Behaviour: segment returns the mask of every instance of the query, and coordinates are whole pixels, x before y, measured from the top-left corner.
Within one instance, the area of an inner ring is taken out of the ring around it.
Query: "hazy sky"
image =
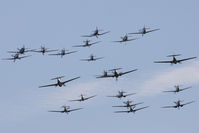
[[[74,133],[81,132],[91,133],[112,132],[116,133],[125,132],[160,132],[165,133],[170,132],[193,133],[197,133],[199,129],[198,125],[199,99],[199,63],[198,59],[191,60],[178,65],[162,64],[154,64],[153,61],[162,60],[170,60],[166,56],[170,54],[182,54],[181,58],[199,56],[198,51],[199,20],[198,9],[199,2],[195,0],[174,0],[161,1],[157,0],[79,0],[19,0],[15,1],[11,0],[0,0],[0,47],[0,58],[7,58],[11,56],[7,52],[24,46],[28,48],[38,49],[42,45],[52,49],[60,49],[77,50],[78,52],[61,58],[56,56],[50,56],[37,53],[26,53],[33,56],[15,62],[2,60],[0,62],[1,69],[0,70],[1,87],[0,100],[1,109],[0,114],[0,126],[1,132],[10,133],[14,132],[27,133],[39,133],[70,132]],[[115,114],[114,111],[119,110],[127,110],[122,108],[115,109],[110,106],[119,105],[126,100],[133,100],[136,102],[145,102],[137,107],[147,106],[151,107],[135,113],[126,114]],[[102,41],[102,42],[89,48],[75,48],[71,46],[81,44],[87,39],[79,36],[90,33],[97,28],[112,32],[98,38],[88,38],[94,41]],[[94,75],[100,75],[105,70],[114,68],[119,67],[124,68],[120,71],[126,71],[137,68],[139,70],[122,77],[117,81],[114,79],[96,79]],[[136,35],[132,36],[140,39],[125,44],[115,43],[111,42],[121,39],[119,38],[130,32],[136,32],[144,26],[152,28],[150,29],[160,28],[160,30],[142,36]],[[50,78],[65,75],[65,80],[78,76],[82,77],[69,83],[65,87],[61,87],[38,88],[38,86],[47,84],[54,83]],[[179,109],[162,109],[161,107],[167,105],[174,105],[173,101],[180,100],[187,102],[194,100],[196,102]],[[69,114],[49,113],[48,110],[62,110],[61,105],[68,105],[72,108],[85,108]],[[105,96],[116,94],[120,89],[130,93],[135,92],[137,96],[132,96],[121,100],[113,98],[108,98]],[[178,94],[162,93],[163,90],[172,90],[175,84],[181,84],[183,87],[192,86],[192,88]],[[88,96],[96,94],[98,96],[91,100],[80,103],[69,102],[68,100],[79,98],[82,93]],[[89,57],[90,54],[105,58],[95,62],[82,62],[80,59]]]

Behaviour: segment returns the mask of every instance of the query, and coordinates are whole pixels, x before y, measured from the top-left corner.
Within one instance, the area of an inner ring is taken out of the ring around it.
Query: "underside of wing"
[[[78,109],[73,109],[67,111],[69,112],[76,111],[84,108],[76,108]]]
[[[52,110],[47,112],[58,112],[63,113],[65,111],[56,111]]]
[[[154,61],[154,63],[172,63],[172,61]]]
[[[182,104],[183,106],[189,104],[193,103],[195,101],[190,101],[192,102],[188,102],[184,104]]]
[[[131,94],[127,94],[124,96],[129,96],[137,94],[135,93],[129,93]]]
[[[198,57],[190,57],[192,58],[187,58],[179,60],[177,61],[180,62],[193,59]]]
[[[27,58],[25,57],[30,57],[31,55],[27,56],[18,57],[20,58],[18,59]]]
[[[2,58],[2,60],[14,60],[14,58]]]
[[[75,46],[71,46],[74,47],[85,47],[87,45],[73,45]]]
[[[56,53],[58,54],[47,54],[50,55],[57,55],[57,56],[62,54],[60,53]]]
[[[144,34],[141,32],[135,32],[133,33],[128,33],[131,34]]]
[[[145,32],[147,33],[151,32],[156,31],[161,29],[156,29],[147,31]]]
[[[68,100],[71,101],[83,101],[80,99],[76,99],[74,100]]]
[[[90,35],[83,35],[80,37],[93,37],[95,35],[92,34]]]
[[[170,91],[162,91],[165,92],[176,92],[176,90],[172,90]]]
[[[177,108],[177,106],[164,106],[161,108]]]
[[[137,69],[133,69],[135,70],[131,70],[126,72],[119,73],[119,75],[124,75],[132,72],[137,71]]]
[[[87,100],[97,96],[98,95],[94,95],[86,98],[84,99]]]
[[[101,42],[102,41],[99,41],[91,43],[88,45],[93,45]]]
[[[48,87],[53,86],[57,86],[59,84],[48,84],[50,85],[39,86],[39,88]]]
[[[146,106],[144,107],[133,110],[136,112],[136,111],[144,109],[149,107],[150,106]]]
[[[98,35],[103,35],[109,33],[111,31],[109,31],[105,32]]]
[[[69,80],[63,82],[64,85],[66,83],[77,79],[81,77],[75,77],[77,78],[73,78]]]

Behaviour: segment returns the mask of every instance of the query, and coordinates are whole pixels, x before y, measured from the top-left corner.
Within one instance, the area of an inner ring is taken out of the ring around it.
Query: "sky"
[[[11,0],[0,0],[0,15],[1,19],[0,24],[0,58],[7,58],[11,55],[6,51],[11,51],[24,46],[27,48],[38,49],[42,46],[52,49],[58,49],[77,50],[78,52],[64,57],[50,56],[31,52],[25,54],[33,56],[15,62],[11,61],[0,60],[0,73],[1,84],[0,103],[1,107],[0,114],[0,126],[1,132],[11,133],[12,132],[28,133],[80,132],[95,133],[108,132],[160,132],[164,133],[171,132],[179,132],[184,133],[189,132],[196,133],[199,129],[198,125],[199,99],[199,63],[198,59],[191,60],[178,65],[162,64],[155,64],[154,61],[165,60],[170,60],[166,56],[170,54],[182,54],[178,59],[196,56],[199,57],[198,51],[199,17],[198,0],[186,0],[169,0],[165,1],[161,0],[86,0],[82,1],[78,0],[19,0],[15,1]],[[149,108],[134,113],[124,114],[112,113],[117,110],[127,110],[120,108],[116,109],[111,106],[118,105],[127,100],[132,100],[136,102],[145,102],[137,107],[150,106]],[[119,71],[127,71],[133,69],[139,69],[135,72],[131,73],[119,78],[117,82],[115,79],[96,79],[94,75],[100,75],[103,71],[119,67],[124,68]],[[113,43],[121,37],[130,32],[136,32],[144,26],[149,27],[152,29],[160,28],[160,30],[141,36],[137,35],[131,36],[139,39],[126,43]],[[67,80],[79,76],[81,78],[67,84],[63,87],[37,88],[41,85],[50,84],[55,82],[49,79],[59,76],[66,76],[61,80]],[[62,110],[61,105],[68,105],[72,108],[83,108],[83,109],[69,114],[49,113],[48,110]],[[173,105],[175,100],[183,100],[184,102],[195,101],[195,102],[180,109],[163,109],[162,106]],[[97,28],[112,32],[97,38],[84,38],[80,35],[89,34]],[[178,84],[184,87],[192,86],[192,88],[178,94],[166,93],[162,93],[162,91],[175,89],[173,86]],[[111,98],[105,97],[108,95],[114,95],[121,90],[131,93],[136,93],[136,95],[122,99]],[[81,44],[87,39],[101,42],[89,48],[75,48],[71,46]],[[85,94],[85,96],[97,95],[97,97],[84,102],[69,102],[69,100],[79,98],[80,94]],[[80,61],[80,59],[87,58],[91,54],[105,58],[94,62],[86,62]]]

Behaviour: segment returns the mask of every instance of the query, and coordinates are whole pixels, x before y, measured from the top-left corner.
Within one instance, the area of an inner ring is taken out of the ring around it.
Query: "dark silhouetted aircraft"
[[[14,55],[10,55],[13,57],[11,58],[4,58],[1,60],[13,60],[15,62],[18,58],[19,60],[23,58],[30,57],[31,55],[26,56],[22,56],[20,57],[18,53]]]
[[[72,101],[79,101],[79,102],[87,100],[97,96],[98,95],[94,95],[89,97],[84,97],[81,93],[80,98],[81,99],[69,100]]]
[[[136,113],[134,112],[150,107],[148,106],[143,107],[136,109],[135,110],[135,106],[131,106],[130,109],[131,110],[125,111],[115,111],[115,113],[129,113],[131,112]]]
[[[57,77],[50,80],[57,80],[57,83],[53,84],[46,85],[42,86],[39,86],[39,88],[45,87],[56,86],[54,87],[58,86],[61,87],[66,85],[64,84],[77,79],[81,77],[79,77],[73,78],[63,82],[62,82],[59,80],[65,76],[59,76],[61,77]]]
[[[129,37],[127,34],[123,37],[120,38],[123,40],[117,41],[113,41],[115,42],[119,42],[119,43],[131,41],[136,40],[138,38],[129,39],[130,35]]]
[[[113,73],[112,77],[115,77],[117,81],[118,77],[119,77],[126,74],[136,71],[138,70],[136,69],[124,72],[119,72],[119,73],[116,71],[123,68],[114,68],[116,69],[112,69],[108,71],[112,71]]]
[[[189,60],[196,58],[198,57],[192,57],[178,60],[177,61],[176,56],[180,56],[182,54],[175,54],[173,55],[169,55],[166,57],[173,57],[173,60],[169,61],[156,61],[153,63],[166,63],[175,64],[180,63],[184,61]]]
[[[193,103],[194,101],[189,102],[182,104],[180,103],[183,101],[180,100],[173,102],[177,105],[171,106],[165,106],[161,108],[178,108],[179,110],[179,108],[184,106],[185,105]]]
[[[103,58],[105,57],[101,57],[95,58],[95,56],[91,54],[89,59],[81,59],[81,61],[95,61]]]
[[[31,52],[35,50],[36,49],[29,49],[24,47],[26,46],[21,47],[23,48],[18,48],[17,51],[8,51],[8,53],[14,53],[19,54],[23,54],[27,52]]]
[[[108,97],[112,97],[121,98],[133,95],[137,94],[135,93],[123,94],[127,92],[122,91],[118,91],[118,94],[113,96],[106,96]]]
[[[103,75],[99,75],[95,77],[97,78],[105,78],[112,77],[112,75],[109,75],[107,71],[105,71],[104,70]]]
[[[141,34],[142,36],[147,33],[159,30],[161,29],[159,29],[147,30],[151,28],[147,28],[144,26],[143,28],[138,31],[140,32],[128,33],[131,34]]]
[[[122,102],[126,105],[114,106],[111,107],[124,107],[129,108],[133,106],[140,105],[138,104],[143,104],[144,102],[137,103],[131,104],[133,101],[126,100],[128,101],[124,102]]]
[[[99,30],[96,26],[96,28],[95,32],[94,30],[92,34],[88,35],[84,35],[81,37],[94,37],[94,36],[98,38],[98,36],[106,34],[110,32],[110,31],[105,32],[101,33],[98,32],[103,30]]]
[[[174,88],[175,86],[175,90],[165,91],[162,92],[174,92],[175,93],[183,91],[191,88],[191,86],[184,88],[180,89],[179,85],[175,85]]]
[[[33,50],[33,52],[36,52],[44,54],[43,55],[48,52],[52,52],[57,51],[59,50],[48,50],[50,49],[43,47],[45,46],[41,46],[40,50]]]
[[[61,107],[65,109],[61,111],[51,110],[47,112],[54,112],[65,113],[69,114],[67,113],[78,110],[83,109],[83,108],[70,109],[70,106],[63,106]]]
[[[90,44],[90,40],[86,40],[86,42],[85,40],[83,45],[75,45],[72,47],[89,47],[93,45],[101,42],[102,41],[99,41],[91,43]]]
[[[61,52],[60,52],[56,54],[48,54],[51,55],[55,55],[63,57],[65,55],[77,52],[77,51],[66,52],[66,50],[64,49],[62,49]]]

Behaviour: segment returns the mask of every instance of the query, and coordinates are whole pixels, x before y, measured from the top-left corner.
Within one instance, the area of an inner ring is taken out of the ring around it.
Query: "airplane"
[[[136,40],[138,38],[129,39],[130,35],[129,37],[127,34],[123,37],[120,38],[123,40],[117,41],[112,41],[115,42],[119,42],[119,43],[131,41]]]
[[[127,111],[115,111],[115,113],[129,113],[131,112],[136,113],[134,112],[150,107],[148,106],[143,107],[136,109],[135,110],[135,106],[131,107],[133,106],[129,107],[131,109]]]
[[[189,102],[182,104],[180,103],[183,101],[180,100],[173,102],[177,105],[171,106],[165,106],[161,108],[178,108],[179,110],[179,108],[184,106],[185,105],[193,103],[194,101]]]
[[[133,106],[140,105],[138,104],[143,104],[144,102],[137,103],[133,104],[130,104],[134,101],[131,101],[127,100],[126,102],[122,102],[126,105],[116,106],[111,106],[114,107],[125,107],[129,108]]]
[[[99,41],[91,43],[90,44],[90,40],[82,41],[86,44],[81,45],[75,45],[72,47],[89,47],[93,45],[101,42],[102,41]]]
[[[48,50],[50,49],[43,47],[45,46],[41,46],[40,50],[34,50],[31,52],[35,52],[42,53],[44,56],[45,53],[50,52],[59,51],[57,50]]]
[[[131,33],[128,34],[141,34],[142,36],[147,33],[159,30],[161,29],[159,29],[147,30],[151,28],[146,28],[145,26],[137,32]]]
[[[54,112],[65,113],[69,114],[67,113],[78,110],[83,109],[83,108],[70,109],[70,106],[63,106],[61,107],[65,109],[61,111],[51,110],[47,112]]]
[[[174,88],[175,86],[175,90],[167,91],[162,91],[165,92],[174,92],[175,93],[183,91],[191,88],[191,86],[184,88],[180,89],[179,85],[175,85]]]
[[[69,100],[72,101],[79,101],[79,102],[87,100],[97,96],[98,95],[94,95],[89,97],[84,97],[82,93],[80,96],[82,98],[74,100]]]
[[[18,48],[17,51],[8,51],[8,53],[12,53],[21,54],[25,54],[27,52],[31,52],[36,49],[29,49],[28,51],[27,47],[26,49],[24,45],[22,48]]]
[[[65,48],[64,50],[63,48],[59,53],[55,54],[48,54],[51,55],[58,55],[59,56],[60,55],[62,57],[65,55],[77,52],[77,51],[66,52]]]
[[[105,57],[101,57],[95,58],[95,56],[91,54],[89,59],[81,59],[81,61],[95,61],[103,58]]]
[[[114,96],[106,96],[109,97],[113,97],[120,98],[121,100],[121,98],[133,95],[137,94],[135,93],[123,94],[127,92],[122,91],[118,91],[118,94]]]
[[[66,85],[64,84],[67,83],[73,80],[75,80],[81,77],[76,77],[62,82],[59,80],[65,76],[61,76],[59,77],[53,78],[50,80],[57,80],[57,83],[53,84],[46,85],[40,86],[38,87],[40,88],[53,86],[57,87],[57,86],[61,87]]]
[[[23,58],[30,57],[32,55],[24,56],[19,57],[19,53],[18,53],[14,55],[10,55],[13,57],[11,58],[4,58],[1,60],[13,60],[15,62],[18,58],[19,60]]]
[[[175,64],[180,63],[184,61],[194,59],[198,57],[192,57],[178,60],[177,61],[176,56],[180,56],[182,54],[172,54],[174,55],[169,55],[166,57],[173,57],[173,60],[169,61],[154,61],[154,63],[166,63]]]
[[[98,36],[106,34],[110,32],[110,31],[105,32],[101,33],[98,32],[103,30],[99,30],[96,26],[96,30],[94,31],[93,32],[93,33],[89,35],[84,35],[80,37],[94,37],[94,35],[97,39],[98,37]]]
[[[119,77],[126,74],[136,71],[138,70],[136,69],[124,72],[119,72],[118,74],[117,70],[123,69],[121,68],[114,68],[116,69],[112,69],[108,71],[112,71],[113,73],[112,77],[115,77],[117,82],[118,77]]]

